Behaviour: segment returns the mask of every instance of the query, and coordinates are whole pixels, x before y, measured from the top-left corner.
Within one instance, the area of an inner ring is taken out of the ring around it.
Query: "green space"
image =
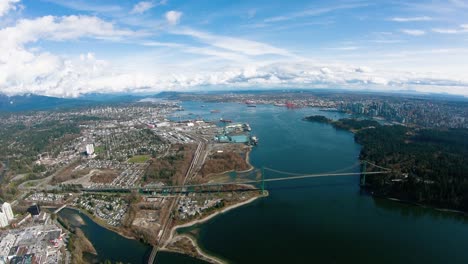
[[[132,157],[127,161],[130,163],[144,163],[150,159],[150,156],[148,155],[136,155]]]
[[[98,154],[103,153],[105,150],[104,146],[96,146],[94,149],[95,153]]]
[[[393,172],[387,175],[367,176],[366,185],[376,196],[391,197],[422,204],[426,204],[438,207],[468,211],[468,151],[468,129],[432,129],[408,127],[397,125],[380,125],[374,121],[366,120],[342,119],[335,121],[317,117],[313,117],[306,120],[330,123],[336,128],[347,129],[355,132],[355,139],[362,147],[359,159],[369,161],[383,167],[390,168]],[[375,168],[368,166],[366,171],[371,171]]]

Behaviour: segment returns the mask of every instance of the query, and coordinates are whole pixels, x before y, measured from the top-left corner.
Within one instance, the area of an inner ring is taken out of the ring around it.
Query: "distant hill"
[[[141,95],[127,94],[120,93],[116,94],[91,93],[89,94],[85,94],[76,99],[83,101],[81,100],[96,102],[116,103],[117,102],[126,102],[137,101],[146,97]]]
[[[73,99],[60,98],[44,96],[29,94],[24,95],[8,96],[0,93],[0,111],[14,112],[19,111],[42,110],[61,108],[77,106],[89,104],[89,102],[85,100]]]
[[[45,96],[30,94],[11,96],[0,94],[0,111],[7,112],[29,111],[36,110],[49,110],[54,109],[96,105],[104,103],[108,104],[116,103],[137,101],[145,97],[126,94],[87,94],[77,98],[61,98]]]
[[[179,95],[184,94],[181,92],[168,91],[164,91],[159,93],[154,96],[156,98],[173,99],[177,99]]]

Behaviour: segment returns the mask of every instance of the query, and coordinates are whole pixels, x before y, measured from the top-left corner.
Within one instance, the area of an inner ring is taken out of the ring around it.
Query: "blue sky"
[[[353,90],[397,91],[401,90],[468,95],[468,1],[459,0],[443,1],[275,1],[252,0],[248,1],[203,0],[191,1],[168,0],[129,1],[47,0],[0,0],[0,92],[9,94],[28,93],[70,97],[92,92],[121,92],[150,93],[165,90],[261,89],[278,88],[339,88]]]

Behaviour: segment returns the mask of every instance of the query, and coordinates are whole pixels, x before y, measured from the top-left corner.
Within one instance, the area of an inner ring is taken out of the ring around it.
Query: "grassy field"
[[[130,163],[144,163],[150,159],[150,156],[148,155],[138,155],[134,156],[127,161]]]
[[[104,147],[102,146],[96,146],[94,150],[96,154],[99,154],[104,152]]]

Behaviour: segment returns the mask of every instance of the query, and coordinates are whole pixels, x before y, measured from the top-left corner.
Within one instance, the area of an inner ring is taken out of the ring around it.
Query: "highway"
[[[163,223],[163,227],[159,233],[158,238],[157,245],[154,246],[148,260],[148,264],[154,263],[157,253],[160,248],[164,248],[167,244],[168,240],[167,242],[165,239],[168,233],[167,231],[171,228],[171,218],[174,207],[177,203],[180,197],[180,194],[177,194],[172,201],[169,207],[169,210],[166,218]],[[191,137],[199,142],[193,158],[182,183],[181,186],[184,186],[189,179],[194,176],[197,169],[201,167],[206,156],[206,152],[205,154],[207,140],[203,138],[197,138]]]

